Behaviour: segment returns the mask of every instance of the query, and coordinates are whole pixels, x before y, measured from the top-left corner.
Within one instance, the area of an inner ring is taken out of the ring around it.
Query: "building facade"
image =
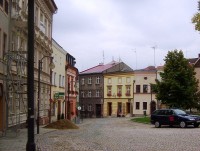
[[[65,99],[67,103],[66,102],[65,109],[65,118],[66,116],[68,120],[75,120],[75,117],[77,117],[78,110],[77,112],[78,100],[78,69],[75,67],[76,61],[74,57],[68,53],[67,52],[66,59],[66,65],[65,69],[66,81],[65,86],[66,84],[65,95]]]
[[[51,88],[50,110],[51,114],[51,121],[56,121],[62,118],[64,118],[65,110],[65,105],[66,107],[65,100],[65,87],[66,89],[65,80],[65,74],[66,56],[67,52],[54,40],[52,42],[53,53],[52,55],[54,59],[53,60],[55,67],[56,68],[52,69],[51,77],[52,75],[51,83],[52,87]]]
[[[79,98],[81,106],[81,115],[83,118],[92,117],[103,117],[103,112],[104,88],[104,79],[103,72],[108,69],[119,63],[113,61],[112,62],[104,65],[105,64],[101,63],[100,64],[96,66],[83,71],[79,73]]]
[[[157,75],[157,71],[155,67],[154,66],[150,66],[144,69],[134,71],[134,94],[133,111],[133,115],[137,116],[138,115],[144,115],[144,114],[148,115],[152,113],[156,108],[157,110],[157,101],[155,97],[155,93],[154,93],[152,88],[152,84],[156,84]]]
[[[6,128],[6,103],[4,91],[4,86],[5,88],[6,83],[4,79],[5,79],[5,72],[4,74],[5,65],[4,56],[7,51],[8,47],[9,29],[9,1],[7,0],[1,0],[0,3],[0,39],[0,132],[4,132]]]
[[[3,62],[4,66],[3,73],[4,84],[3,85],[4,102],[6,103],[6,107],[2,111],[6,113],[5,117],[6,128],[10,128],[9,127],[17,129],[26,124],[27,118],[27,51],[27,40],[28,42],[27,36],[28,32],[27,28],[28,6],[28,0],[20,0],[16,1],[0,0],[0,21],[1,19],[0,28],[0,51],[2,55],[0,56],[4,58]],[[54,0],[47,1],[43,0],[35,0],[35,40],[34,65],[34,79],[35,85],[34,89],[35,107],[35,119],[40,119],[40,123],[44,124],[48,122],[49,112],[49,105],[50,83],[50,72],[49,63],[51,62],[52,46],[52,18],[57,9],[56,5]],[[39,68],[41,72],[40,78],[41,84],[41,88],[38,92],[38,82]],[[38,109],[37,107],[38,101],[40,106],[40,117],[37,117]],[[38,97],[39,91],[41,95],[40,100]],[[39,61],[43,64],[39,67]],[[0,81],[1,83],[2,77]]]
[[[134,74],[132,69],[124,63],[120,62],[121,63],[117,63],[112,67],[108,69],[103,72],[104,80],[104,99],[103,116],[106,117],[110,116],[113,117],[119,117],[132,116],[132,112],[133,108],[132,104],[133,100],[133,86]]]

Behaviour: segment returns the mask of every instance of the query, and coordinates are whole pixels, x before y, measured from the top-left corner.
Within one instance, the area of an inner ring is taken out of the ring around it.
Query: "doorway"
[[[112,103],[110,102],[108,102],[108,116],[111,116],[112,114]]]
[[[61,102],[62,101],[58,100],[58,104],[57,115],[57,119],[60,120],[61,118]]]
[[[99,118],[101,117],[101,104],[96,104],[96,117]]]
[[[126,113],[129,114],[130,114],[130,103],[128,101],[126,104]]]
[[[151,101],[150,105],[151,107],[150,113],[151,115],[153,111],[154,112],[156,109],[156,102],[155,101]]]

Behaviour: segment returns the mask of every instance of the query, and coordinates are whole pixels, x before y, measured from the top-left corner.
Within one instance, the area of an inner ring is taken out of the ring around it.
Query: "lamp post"
[[[28,137],[26,147],[26,151],[35,151],[36,147],[34,139],[34,101],[34,56],[33,58],[34,54],[34,7],[35,1],[31,0],[28,0],[28,54],[27,76],[27,86],[28,108],[27,107],[28,113],[27,119],[28,127]]]
[[[39,60],[38,65],[38,107],[37,122],[37,134],[39,134],[39,124],[40,112],[39,114],[40,108],[40,88],[41,90],[40,85],[40,79],[42,64],[42,60],[45,58],[50,58],[51,60],[51,62],[49,66],[50,66],[50,69],[53,69],[55,66],[53,62],[52,63],[53,57],[49,56],[45,56]]]

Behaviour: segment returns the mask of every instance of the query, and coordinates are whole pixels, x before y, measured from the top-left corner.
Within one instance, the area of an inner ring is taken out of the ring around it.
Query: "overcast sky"
[[[200,52],[200,33],[194,30],[194,26],[191,22],[191,19],[197,11],[197,0],[55,0],[58,10],[53,19],[53,38],[68,52],[76,58],[76,67],[81,71],[92,67],[104,62],[105,64],[111,62],[113,59],[117,61],[120,59],[125,63],[134,69],[139,69],[144,68],[150,65],[155,65],[157,66],[165,64],[163,60],[168,52],[175,49],[182,50],[186,58],[196,58]]]

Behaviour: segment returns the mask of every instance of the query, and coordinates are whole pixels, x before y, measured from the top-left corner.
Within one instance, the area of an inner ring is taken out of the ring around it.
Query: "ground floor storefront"
[[[124,117],[131,114],[132,107],[131,100],[132,99],[126,99],[120,98],[122,99],[104,99],[104,108],[103,113],[104,117],[110,116],[115,117]]]

